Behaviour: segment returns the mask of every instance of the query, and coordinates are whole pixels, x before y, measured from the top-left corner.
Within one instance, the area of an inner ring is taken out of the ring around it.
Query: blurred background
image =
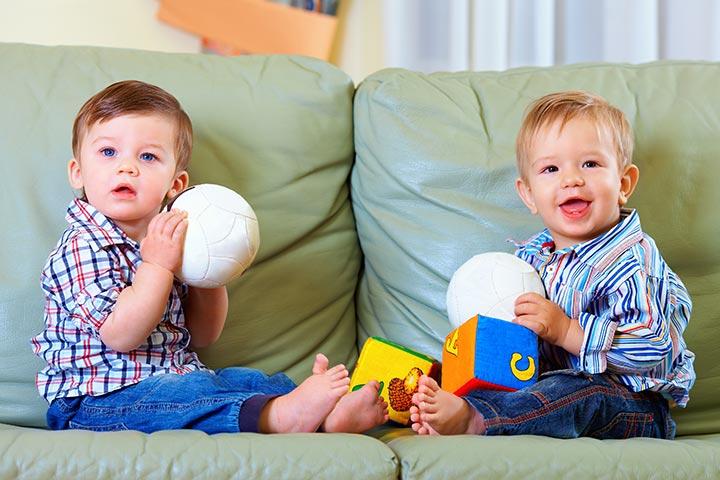
[[[500,70],[514,67],[600,61],[640,63],[660,59],[720,60],[720,2],[715,0],[334,0],[279,0],[271,7],[255,12],[256,4],[272,2],[263,0],[65,0],[0,0],[0,41],[56,45],[91,45],[177,52],[204,52],[225,54],[256,53],[300,53],[324,58],[344,70],[358,83],[370,73],[386,67],[401,67],[425,72],[467,70]],[[320,42],[320,50],[303,50],[304,43]],[[272,42],[285,33],[293,36],[284,40],[287,47]]]

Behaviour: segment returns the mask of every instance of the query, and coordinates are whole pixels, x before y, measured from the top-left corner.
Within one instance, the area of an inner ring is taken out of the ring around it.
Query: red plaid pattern
[[[138,382],[152,375],[168,373],[182,374],[206,368],[189,348],[190,336],[185,324],[181,300],[187,293],[187,286],[178,282],[174,285],[165,310],[155,329],[143,344],[134,350],[126,353],[114,351],[102,343],[99,336],[99,329],[114,307],[118,295],[126,286],[131,285],[137,268],[141,261],[139,244],[128,237],[106,217],[86,202],[76,199],[68,206],[66,218],[69,224],[55,248],[50,254],[42,273],[41,283],[45,296],[45,329],[31,340],[34,353],[46,361],[48,365],[37,374],[36,383],[40,394],[49,402],[58,397],[74,397],[82,395],[101,395]]]

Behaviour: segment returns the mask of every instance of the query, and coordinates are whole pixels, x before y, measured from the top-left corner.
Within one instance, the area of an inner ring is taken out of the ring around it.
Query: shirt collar
[[[537,256],[545,257],[553,253],[562,254],[572,252],[583,262],[594,266],[607,258],[609,253],[608,246],[623,246],[622,251],[642,240],[643,234],[638,213],[635,209],[620,208],[620,221],[608,231],[588,241],[553,252],[554,244],[553,240],[547,228],[518,246],[522,251]]]
[[[641,241],[643,237],[639,216],[636,210],[632,209],[621,209],[620,217],[620,221],[607,232],[595,238],[580,244],[573,247],[579,258],[588,264],[595,265],[602,261],[607,259],[608,255],[612,255],[616,256],[626,250],[631,246]],[[621,248],[611,248],[609,251],[608,247],[623,247]],[[616,252],[614,255],[610,252]]]
[[[81,234],[96,251],[112,245],[127,244],[139,249],[139,244],[130,238],[116,225],[111,220],[90,204],[80,199],[75,198],[69,205],[67,209],[66,218],[71,227],[81,232]]]

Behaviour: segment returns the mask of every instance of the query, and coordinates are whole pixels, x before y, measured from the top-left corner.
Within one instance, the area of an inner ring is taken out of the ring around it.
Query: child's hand
[[[526,293],[516,298],[514,312],[516,316],[513,322],[529,328],[544,340],[564,348],[569,351],[569,340],[573,340],[572,345],[576,344],[575,326],[578,322],[573,322],[557,304],[535,293]]]
[[[187,218],[187,212],[176,209],[166,212],[159,213],[149,222],[147,233],[140,246],[142,261],[159,266],[175,274],[179,271],[182,263],[183,246],[188,223]]]

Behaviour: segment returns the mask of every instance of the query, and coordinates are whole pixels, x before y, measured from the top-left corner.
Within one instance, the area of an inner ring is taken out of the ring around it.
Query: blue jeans
[[[667,401],[658,393],[648,391],[637,393],[601,374],[592,375],[574,370],[559,370],[543,374],[537,383],[530,387],[512,392],[478,390],[471,392],[463,398],[483,415],[488,435],[540,435],[561,438],[593,437],[600,439],[620,439],[634,437],[645,437],[672,439],[675,435],[675,424],[669,414]]]
[[[102,396],[86,396],[54,399],[47,413],[47,421],[50,429],[80,429],[98,431],[134,430],[150,433],[160,430],[175,429],[196,429],[210,434],[226,432],[258,431],[258,422],[261,410],[270,399],[291,392],[296,386],[293,381],[282,373],[269,376],[258,370],[239,367],[233,367],[215,371],[197,371],[182,375],[174,374],[157,375]]]

